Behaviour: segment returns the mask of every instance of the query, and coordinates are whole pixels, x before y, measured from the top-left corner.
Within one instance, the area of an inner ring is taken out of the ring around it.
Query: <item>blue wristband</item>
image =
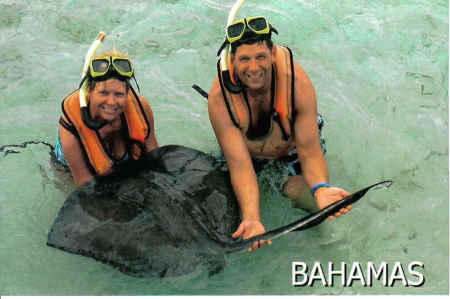
[[[315,191],[320,188],[323,187],[329,187],[331,186],[327,183],[319,183],[315,185],[311,188],[311,193],[313,197],[314,195]]]

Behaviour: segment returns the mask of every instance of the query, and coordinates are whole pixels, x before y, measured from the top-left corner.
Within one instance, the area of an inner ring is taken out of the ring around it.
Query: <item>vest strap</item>
[[[93,175],[105,175],[111,172],[116,163],[114,159],[105,151],[99,135],[98,130],[89,128],[84,122],[81,112],[79,101],[79,89],[63,100],[62,105],[64,115],[71,124],[76,130],[80,144],[81,144],[89,165],[93,171]],[[131,143],[131,155],[134,160],[139,159],[145,150],[145,139],[149,136],[151,128],[142,105],[139,98],[131,87],[132,92],[129,94],[124,111],[126,122],[123,122],[128,128],[129,143]]]

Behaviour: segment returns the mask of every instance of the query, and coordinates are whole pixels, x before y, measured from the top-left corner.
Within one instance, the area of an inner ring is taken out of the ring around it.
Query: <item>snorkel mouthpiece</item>
[[[222,71],[222,74],[221,74],[224,85],[227,89],[229,91],[232,93],[237,94],[241,92],[242,91],[242,87],[240,85],[238,81],[237,84],[232,83],[231,75],[229,70],[225,70],[227,71]]]

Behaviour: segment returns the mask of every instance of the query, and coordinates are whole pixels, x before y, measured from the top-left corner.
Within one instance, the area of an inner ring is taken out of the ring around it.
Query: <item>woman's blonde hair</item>
[[[94,59],[106,56],[113,56],[130,59],[131,61],[131,57],[128,54],[119,52],[114,46],[112,49],[113,50],[105,51],[92,57],[92,59]]]

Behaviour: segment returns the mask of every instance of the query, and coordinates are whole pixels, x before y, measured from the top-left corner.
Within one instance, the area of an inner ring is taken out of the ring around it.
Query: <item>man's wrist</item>
[[[320,189],[321,188],[328,188],[331,186],[327,183],[323,182],[324,183],[319,183],[315,185],[311,188],[311,193],[314,198],[316,191]]]
[[[258,217],[242,217],[242,221],[256,221],[261,222],[260,218]]]

